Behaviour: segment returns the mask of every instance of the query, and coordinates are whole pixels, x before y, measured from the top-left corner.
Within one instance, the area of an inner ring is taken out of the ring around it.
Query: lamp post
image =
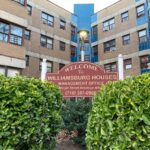
[[[88,40],[88,36],[89,32],[88,30],[80,30],[78,33],[80,38],[81,46],[80,48],[81,52],[81,61],[84,61],[84,56],[85,44]]]

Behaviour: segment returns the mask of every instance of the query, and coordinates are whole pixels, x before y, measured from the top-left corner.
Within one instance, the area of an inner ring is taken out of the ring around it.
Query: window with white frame
[[[122,36],[122,41],[123,45],[127,45],[130,44],[130,35],[129,34],[127,35]]]
[[[121,21],[123,22],[128,21],[129,17],[128,15],[128,11],[127,11],[121,14]]]
[[[140,43],[142,43],[147,41],[147,33],[145,28],[144,30],[142,30],[138,31],[139,44]]]
[[[124,68],[127,70],[132,68],[132,59],[128,59],[124,60]]]
[[[144,15],[145,15],[145,8],[143,3],[142,5],[141,5],[136,8],[137,16],[138,18]]]
[[[103,23],[103,31],[105,32],[114,28],[115,26],[115,19],[113,18],[108,20],[104,22]]]
[[[109,52],[117,50],[116,49],[116,44],[115,39],[108,41],[104,43],[104,52]]]
[[[43,24],[47,24],[49,26],[53,27],[54,25],[54,17],[44,12],[42,12],[42,18]]]

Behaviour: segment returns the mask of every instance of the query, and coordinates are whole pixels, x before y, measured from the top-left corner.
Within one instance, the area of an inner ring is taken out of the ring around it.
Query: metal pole
[[[81,61],[84,61],[84,47],[85,49],[84,41],[82,41],[81,46]]]
[[[42,67],[41,70],[41,80],[44,81],[46,77],[47,70],[47,66],[46,59],[43,59],[41,66]]]
[[[124,67],[123,56],[124,55],[120,54],[118,56],[118,70],[119,76],[119,80],[124,80]]]

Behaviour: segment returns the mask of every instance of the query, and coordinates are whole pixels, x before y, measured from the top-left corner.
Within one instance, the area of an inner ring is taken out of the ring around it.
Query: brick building
[[[43,58],[46,58],[48,71],[55,72],[72,61],[73,62],[80,61],[81,57],[80,50],[80,41],[77,32],[84,29],[89,30],[89,35],[88,37],[89,43],[86,44],[85,56],[85,60],[93,62],[104,66],[107,71],[117,71],[117,56],[121,53],[124,57],[124,64],[125,76],[139,75],[144,72],[150,71],[150,27],[149,16],[150,0],[122,0],[94,14],[94,4],[76,4],[74,7],[74,14],[62,8],[47,0],[1,0],[0,11],[0,74],[4,74],[8,76],[14,76],[16,73],[30,77],[33,76],[39,79],[41,70],[41,62]]]

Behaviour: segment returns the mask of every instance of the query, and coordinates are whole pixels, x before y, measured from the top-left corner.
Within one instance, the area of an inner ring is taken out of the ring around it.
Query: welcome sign
[[[114,72],[105,72],[105,70],[101,67],[98,65],[88,62],[78,62],[76,63],[72,63],[64,67],[57,73],[47,73],[46,78],[49,82],[52,82],[60,87],[61,90],[64,97],[93,97],[95,93],[99,91],[101,86],[101,85],[105,84],[109,81],[114,81],[118,80],[118,73]]]

